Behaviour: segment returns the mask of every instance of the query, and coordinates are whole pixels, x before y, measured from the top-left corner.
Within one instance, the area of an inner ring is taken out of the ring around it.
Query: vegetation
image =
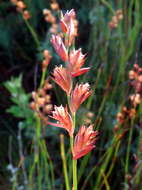
[[[27,0],[1,0],[0,5],[0,52],[1,62],[0,66],[1,72],[1,96],[0,100],[1,110],[0,157],[1,163],[0,188],[10,190],[79,190],[142,190],[142,123],[141,119],[142,113],[142,71],[141,58],[142,0],[113,0],[63,1]]]

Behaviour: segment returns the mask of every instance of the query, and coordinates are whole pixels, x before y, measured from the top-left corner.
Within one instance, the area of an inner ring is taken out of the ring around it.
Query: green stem
[[[66,190],[70,190],[69,180],[68,175],[67,169],[67,165],[65,153],[64,140],[64,136],[62,135],[60,135],[60,143],[61,141],[60,146],[61,155],[63,166],[63,168],[65,180]]]
[[[42,74],[40,84],[39,88],[41,88],[43,85],[45,80],[46,74],[46,70],[41,72],[43,73]]]
[[[132,119],[131,126],[129,134],[128,142],[128,146],[126,154],[125,168],[125,182],[127,182],[126,174],[127,175],[129,171],[129,158],[131,146],[132,137],[133,133],[133,121]]]
[[[24,19],[25,23],[26,23],[27,27],[31,33],[32,36],[38,48],[40,46],[40,42],[39,41],[36,33],[33,28],[28,21]]]
[[[110,4],[105,0],[101,0],[102,3],[111,11],[114,16],[115,14],[115,12]]]

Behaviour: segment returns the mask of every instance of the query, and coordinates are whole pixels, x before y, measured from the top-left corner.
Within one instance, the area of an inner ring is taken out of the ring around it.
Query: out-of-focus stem
[[[41,72],[43,73],[42,74],[40,84],[39,88],[41,88],[43,85],[45,80],[46,74],[46,70]]]
[[[28,21],[24,19],[25,22],[28,28],[31,33],[34,40],[37,46],[38,48],[40,44],[36,33],[35,32],[33,28],[29,23]]]
[[[66,190],[70,190],[69,181],[67,169],[67,165],[65,153],[64,140],[64,135],[61,134],[60,137],[60,147],[61,155],[63,166],[64,175],[65,179]]]
[[[125,169],[125,182],[127,182],[127,180],[126,175],[127,175],[129,171],[128,172],[129,168],[129,158],[131,146],[132,137],[133,133],[133,121],[132,119],[131,126],[129,134],[128,142],[128,146],[126,154],[126,158]]]

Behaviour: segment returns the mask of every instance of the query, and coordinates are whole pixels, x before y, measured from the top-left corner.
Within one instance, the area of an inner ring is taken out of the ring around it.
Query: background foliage
[[[91,155],[88,155],[79,162],[79,170],[78,174],[79,184],[79,189],[84,189],[89,188],[93,190],[106,189],[119,190],[123,189],[140,190],[142,185],[141,180],[142,165],[140,164],[137,171],[133,172],[136,165],[135,155],[139,156],[139,163],[142,159],[139,147],[141,140],[141,123],[141,104],[137,109],[137,114],[135,119],[127,123],[130,128],[125,137],[115,144],[113,141],[114,133],[114,127],[117,122],[116,115],[121,109],[123,105],[129,105],[128,98],[133,90],[129,86],[128,72],[132,69],[134,63],[141,66],[141,46],[142,38],[141,34],[142,28],[142,0],[136,0],[127,1],[119,0],[90,0],[86,1],[72,0],[67,1],[63,0],[58,2],[63,12],[74,8],[77,14],[77,18],[79,22],[79,33],[76,45],[78,47],[82,47],[84,53],[87,53],[86,65],[91,66],[91,71],[85,76],[79,78],[78,81],[88,81],[96,91],[80,111],[79,109],[77,125],[83,123],[82,115],[90,111],[94,113],[93,121],[100,134],[96,150]],[[50,2],[45,0],[24,0],[33,16],[29,22],[35,33],[39,43],[35,40],[29,27],[22,17],[16,10],[9,0],[0,0],[0,69],[1,73],[0,78],[1,85],[0,110],[0,122],[1,126],[0,135],[0,158],[1,162],[0,171],[0,184],[2,189],[26,189],[28,179],[32,185],[28,189],[64,189],[63,177],[60,172],[62,168],[61,163],[59,141],[59,134],[63,132],[56,128],[46,127],[46,135],[41,137],[45,140],[38,143],[39,149],[37,154],[34,154],[36,147],[34,147],[35,137],[37,133],[35,123],[36,123],[34,115],[29,106],[31,99],[31,92],[38,87],[41,75],[40,63],[42,58],[42,51],[47,48],[52,52],[53,58],[49,66],[48,77],[56,64],[60,64],[59,58],[55,55],[50,43],[48,31],[50,24],[45,22],[42,12],[43,8],[50,8]],[[119,24],[117,28],[111,30],[108,24],[117,9],[122,9],[124,18]],[[64,96],[57,96],[57,94],[62,95],[62,92],[57,88],[52,91],[53,101],[53,105],[56,101],[58,105],[64,102]],[[20,159],[23,154],[25,155],[24,165]],[[69,152],[67,155],[67,161],[70,161]],[[65,146],[67,150],[66,136],[65,138]],[[37,162],[39,154],[41,159]],[[35,164],[33,166],[33,159]],[[37,167],[37,170],[33,170]]]

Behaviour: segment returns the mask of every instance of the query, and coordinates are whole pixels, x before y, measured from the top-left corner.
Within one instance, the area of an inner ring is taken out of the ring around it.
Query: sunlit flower
[[[73,135],[74,130],[72,120],[70,114],[68,112],[67,107],[64,108],[62,105],[58,107],[56,105],[54,109],[56,111],[52,111],[53,116],[51,117],[53,118],[59,122],[56,126],[59,127],[66,129],[69,133],[70,136],[74,136]]]
[[[67,34],[68,37],[66,41],[66,45],[69,46],[73,43],[74,39],[75,38],[77,34],[76,29],[76,25],[74,21],[76,16],[75,12],[72,8],[72,10],[66,12],[64,16],[62,14],[61,17],[60,23],[62,31]]]
[[[82,103],[92,94],[92,90],[90,90],[90,87],[88,83],[84,83],[86,84],[81,84],[79,85],[77,84],[74,90],[71,95],[71,101],[70,108],[72,112],[72,113],[77,111],[77,110]]]
[[[61,23],[63,20],[65,24],[69,24],[69,23],[71,19],[75,19],[76,15],[75,11],[73,10],[75,9],[71,9],[71,10],[66,12],[64,16],[63,15],[62,13],[61,18]]]
[[[80,68],[84,65],[85,61],[85,55],[82,54],[81,49],[77,50],[76,51],[75,49],[71,51],[69,55],[69,62],[68,67],[71,72],[72,76],[75,77],[85,73],[90,69],[90,67],[84,68]]]
[[[65,47],[61,37],[57,35],[52,35],[51,40],[51,42],[54,48],[57,53],[61,58],[65,63],[68,59],[68,56],[67,51]]]
[[[94,131],[93,129],[93,125],[91,125],[87,128],[84,126],[81,127],[77,135],[76,134],[73,150],[73,159],[76,160],[80,158],[88,153],[94,148],[95,148],[96,138],[98,134],[98,131]]]
[[[55,68],[54,70],[52,79],[66,92],[69,97],[71,91],[72,85],[72,80],[70,72],[65,68],[62,67],[62,65],[60,66]]]

